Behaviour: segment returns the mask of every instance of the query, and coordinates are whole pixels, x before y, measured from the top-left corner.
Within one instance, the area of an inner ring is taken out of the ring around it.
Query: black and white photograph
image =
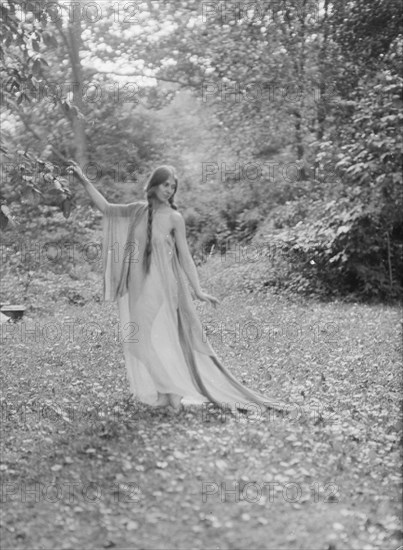
[[[399,0],[269,0],[265,1],[127,0],[2,0],[0,11],[0,157],[1,501],[0,548],[13,550],[403,550],[402,525],[403,180],[402,176],[403,68],[403,10]]]

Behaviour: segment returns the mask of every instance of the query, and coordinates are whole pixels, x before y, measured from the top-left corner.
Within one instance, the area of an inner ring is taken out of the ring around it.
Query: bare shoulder
[[[173,209],[171,214],[171,218],[173,225],[175,228],[184,227],[185,225],[184,219],[182,215],[179,211]]]

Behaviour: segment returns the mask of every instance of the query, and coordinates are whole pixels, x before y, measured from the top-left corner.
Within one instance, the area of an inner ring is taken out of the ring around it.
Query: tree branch
[[[44,141],[44,138],[43,138],[38,134],[34,128],[32,128],[25,115],[21,110],[20,111],[19,109],[18,114],[21,120],[28,131],[39,141]],[[57,157],[63,162],[68,163],[68,159],[53,145],[49,143],[49,139],[46,140],[46,144],[47,143],[51,146],[52,150]]]

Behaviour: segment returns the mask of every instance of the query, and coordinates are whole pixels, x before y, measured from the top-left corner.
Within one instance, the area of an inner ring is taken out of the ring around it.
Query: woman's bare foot
[[[169,395],[167,394],[162,394],[158,392],[158,397],[157,401],[154,406],[157,408],[161,408],[166,407],[170,404]]]
[[[179,404],[181,405],[175,407],[171,405],[169,405],[166,407],[165,408],[166,412],[171,416],[175,416],[181,413],[184,409],[184,408],[183,404]]]
[[[179,412],[184,409],[183,408],[182,400],[182,396],[175,394],[168,394],[169,406],[171,406],[175,411]]]

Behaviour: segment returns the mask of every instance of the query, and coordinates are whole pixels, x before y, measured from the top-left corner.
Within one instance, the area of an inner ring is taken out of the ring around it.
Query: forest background
[[[164,162],[175,166],[179,176],[177,203],[184,216],[193,255],[199,265],[212,254],[243,269],[246,289],[264,292],[267,287],[331,299],[396,301],[402,294],[403,263],[402,153],[399,126],[402,120],[401,72],[402,34],[399,3],[394,0],[313,1],[309,0],[243,3],[182,1],[157,2],[41,2],[2,2],[0,66],[2,111],[0,223],[3,230],[3,274],[5,281],[3,301],[26,295],[36,273],[43,272],[45,285],[62,274],[77,279],[78,267],[85,276],[99,269],[101,215],[89,207],[89,199],[67,171],[68,159],[75,159],[110,202],[124,202],[143,199],[143,185],[154,167]]]

